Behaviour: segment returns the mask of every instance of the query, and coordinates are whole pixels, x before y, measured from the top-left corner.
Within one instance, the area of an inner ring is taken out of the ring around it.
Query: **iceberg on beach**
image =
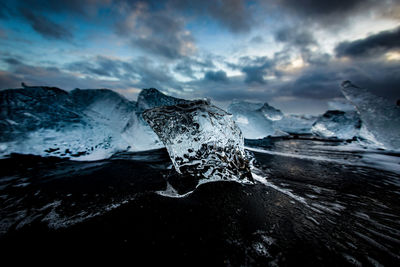
[[[373,94],[366,89],[355,85],[349,81],[345,81],[341,84],[342,92],[347,99],[355,106],[365,128],[364,132],[368,132],[368,135],[363,135],[375,142],[379,142],[383,148],[390,149],[400,149],[400,107],[394,102],[392,103],[381,97]]]
[[[234,120],[241,130],[245,138],[250,139],[256,139],[265,137],[270,135],[274,135],[275,131],[272,122],[269,118],[279,118],[283,115],[280,111],[276,110],[272,110],[273,108],[265,105],[261,103],[254,103],[243,101],[235,101],[231,104],[230,104],[227,110],[229,113],[233,115],[232,119]]]
[[[252,180],[249,164],[246,158],[244,148],[244,139],[240,130],[231,118],[230,114],[204,100],[188,101],[174,106],[164,106],[151,109],[144,111],[143,116],[165,145],[175,168],[178,173],[198,177],[199,179],[216,180]]]
[[[143,119],[141,114],[144,108],[177,103],[183,100],[167,96],[154,89],[143,89],[138,98],[138,102],[130,101],[114,91],[106,89],[76,89],[69,92],[55,87],[31,86],[24,85],[24,88],[16,89],[9,89],[0,91],[0,155],[4,156],[13,153],[33,154],[44,156],[71,157],[87,160],[95,160],[109,157],[117,151],[134,151],[151,149],[163,147],[162,143],[157,136]]]
[[[271,106],[267,103],[255,103],[243,101],[235,101],[228,107],[227,111],[233,115],[233,119],[238,125],[242,131],[245,138],[248,139],[258,139],[270,136],[279,136],[291,134],[307,134],[311,133],[311,128],[316,118],[314,116],[306,115],[290,115],[284,114],[279,110]]]
[[[315,135],[328,138],[349,139],[359,136],[360,131],[361,127],[361,121],[357,112],[353,111],[346,111],[348,112],[337,110],[329,110],[319,117],[312,126],[311,131]]]

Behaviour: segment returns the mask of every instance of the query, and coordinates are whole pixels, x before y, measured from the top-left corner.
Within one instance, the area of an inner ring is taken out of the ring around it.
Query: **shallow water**
[[[400,179],[397,168],[400,162],[399,155],[382,151],[373,151],[346,147],[346,143],[295,139],[275,139],[261,142],[247,142],[255,184],[240,184],[233,182],[216,182],[203,184],[196,189],[197,181],[181,179],[173,170],[167,153],[164,149],[135,153],[122,153],[106,160],[91,162],[80,162],[63,159],[18,155],[0,161],[0,243],[2,248],[32,249],[32,243],[37,244],[39,235],[41,246],[75,246],[117,248],[114,252],[125,256],[134,251],[137,256],[152,254],[156,260],[156,255],[168,255],[177,262],[187,263],[196,258],[201,262],[217,265],[309,265],[340,265],[391,266],[400,264]]]

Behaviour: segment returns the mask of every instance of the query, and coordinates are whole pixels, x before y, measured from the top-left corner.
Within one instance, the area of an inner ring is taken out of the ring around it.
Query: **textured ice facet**
[[[317,119],[313,125],[311,130],[313,134],[324,137],[335,137],[341,139],[351,139],[359,135],[360,130],[361,126],[361,121],[358,114],[354,111],[347,111],[347,112],[336,110],[329,110],[322,115]]]
[[[159,107],[144,111],[143,117],[149,124],[157,134],[167,148],[171,159],[177,172],[183,174],[189,174],[204,179],[217,180],[221,179],[238,180],[247,179],[252,180],[249,164],[245,157],[244,146],[244,140],[240,130],[231,118],[230,114],[212,105],[208,102],[203,100],[187,101],[183,104],[172,106]]]
[[[363,125],[374,138],[383,145],[384,148],[393,149],[400,149],[400,106],[397,106],[395,102],[391,103],[387,100],[383,98],[373,94],[364,88],[361,88],[353,84],[349,81],[344,81],[342,84],[342,91],[345,97],[352,103],[353,103],[360,115]]]

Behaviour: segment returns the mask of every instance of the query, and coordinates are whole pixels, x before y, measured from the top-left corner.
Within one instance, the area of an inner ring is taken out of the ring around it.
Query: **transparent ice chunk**
[[[143,117],[149,124],[157,134],[166,147],[175,168],[178,173],[199,177],[199,179],[218,180],[241,180],[245,179],[252,180],[249,164],[245,156],[244,145],[244,139],[240,130],[231,118],[230,114],[212,105],[208,101],[202,100],[187,101],[183,104],[179,104],[174,106],[166,106],[154,108],[143,112]]]
[[[375,139],[377,141],[382,144],[384,148],[391,149],[400,149],[400,106],[396,105],[395,101],[392,103],[381,97],[373,94],[364,88],[361,88],[353,84],[349,81],[344,81],[341,86],[344,95],[356,108],[366,129]]]
[[[277,112],[270,112],[270,109],[261,103],[254,103],[242,101],[236,101],[228,106],[227,111],[233,115],[233,119],[237,124],[241,130],[245,138],[250,139],[256,139],[263,138],[267,136],[271,136],[275,134],[272,122],[269,117],[276,119],[280,116]]]

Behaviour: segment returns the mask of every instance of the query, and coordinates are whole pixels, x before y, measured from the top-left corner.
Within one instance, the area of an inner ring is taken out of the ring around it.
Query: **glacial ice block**
[[[359,135],[361,126],[361,121],[358,114],[354,111],[349,111],[329,110],[322,115],[316,120],[311,129],[312,133],[316,135],[330,138],[331,137],[335,137],[341,139],[351,139],[354,137]]]
[[[117,93],[107,89],[76,89],[70,92],[54,87],[30,87],[25,85],[24,88],[4,90],[0,91],[0,157],[14,153],[32,154],[45,156],[72,157],[87,160],[95,160],[109,157],[116,152],[128,150],[132,151],[159,148],[162,144],[156,135],[142,118],[136,102],[130,101]],[[153,89],[154,94],[161,98],[165,96]],[[141,102],[149,102],[144,94]],[[151,98],[153,105],[157,104],[155,97]]]
[[[400,149],[400,106],[397,106],[395,102],[391,103],[387,100],[381,97],[374,95],[365,88],[361,88],[353,84],[349,81],[344,81],[341,86],[342,88],[342,92],[347,99],[355,106],[360,115],[363,125],[374,138],[386,148],[391,149]]]
[[[295,134],[304,134],[311,133],[311,128],[316,119],[317,118],[311,115],[301,115],[291,114],[289,115],[285,115],[279,120],[273,121],[273,125],[276,130],[277,131]]]
[[[276,112],[272,113],[261,103],[254,103],[243,101],[235,101],[230,104],[227,111],[233,115],[233,119],[237,124],[240,128],[245,138],[250,139],[256,139],[274,135],[275,131],[273,127],[272,122],[269,117],[277,118],[281,115]]]
[[[154,108],[143,112],[143,117],[149,124],[157,134],[166,147],[174,166],[178,173],[193,175],[201,179],[218,180],[241,180],[245,179],[252,180],[249,164],[245,157],[244,144],[244,139],[240,130],[231,118],[230,114],[212,105],[208,102],[204,100],[198,100],[194,101],[187,101],[183,104],[178,104],[174,106],[166,106]]]
[[[285,115],[280,110],[273,107],[266,103],[255,103],[243,101],[234,101],[229,106],[227,111],[233,115],[233,119],[241,129],[245,138],[250,139],[257,139],[269,136],[277,136],[286,135],[289,133],[297,133],[295,134],[309,133],[312,126],[315,120],[314,116],[304,115]]]

